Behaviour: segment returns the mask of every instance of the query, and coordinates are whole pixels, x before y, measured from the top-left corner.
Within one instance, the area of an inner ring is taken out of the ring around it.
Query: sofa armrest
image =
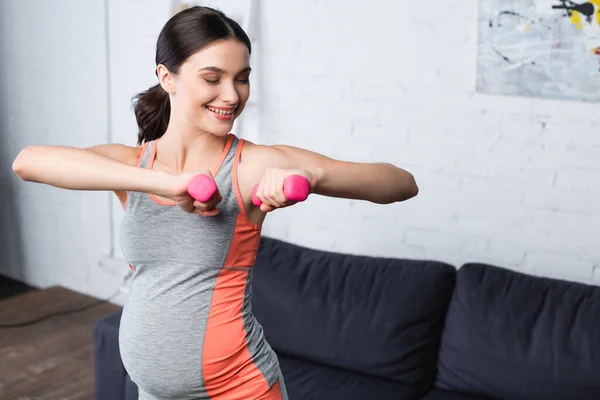
[[[125,390],[125,400],[138,400],[139,396],[138,388],[136,384],[130,379],[129,375],[126,375]]]
[[[93,329],[94,355],[95,395],[96,400],[127,400],[126,395],[126,372],[121,360],[118,340],[119,324],[121,315],[121,311],[116,312],[105,316],[95,322]]]

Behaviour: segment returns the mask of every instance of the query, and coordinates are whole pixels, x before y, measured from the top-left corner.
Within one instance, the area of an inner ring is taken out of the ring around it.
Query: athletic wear
[[[211,171],[223,198],[218,207],[221,213],[213,218],[187,213],[149,193],[129,192],[125,216],[121,228],[121,242],[123,254],[134,270],[129,298],[123,312],[120,329],[120,350],[124,365],[131,378],[139,387],[139,400],[288,400],[276,355],[265,339],[262,327],[253,316],[250,303],[253,266],[260,239],[260,226],[248,221],[238,187],[237,169],[244,141],[230,133],[218,167]],[[145,144],[138,163],[139,167],[152,169],[156,153],[156,140]]]

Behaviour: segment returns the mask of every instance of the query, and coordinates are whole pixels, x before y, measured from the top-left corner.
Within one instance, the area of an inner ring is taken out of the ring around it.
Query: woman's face
[[[227,135],[232,129],[234,120],[240,115],[249,97],[249,76],[250,72],[248,48],[241,42],[234,40],[221,40],[213,43],[189,57],[181,66],[178,74],[174,75],[164,69],[163,73],[171,93],[171,106],[173,111],[179,112],[184,122],[194,128],[221,136]]]

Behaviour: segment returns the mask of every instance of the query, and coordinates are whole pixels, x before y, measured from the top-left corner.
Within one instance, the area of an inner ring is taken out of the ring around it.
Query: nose
[[[234,82],[227,82],[222,85],[222,90],[221,97],[222,101],[228,104],[233,105],[237,104],[240,98],[236,87]]]

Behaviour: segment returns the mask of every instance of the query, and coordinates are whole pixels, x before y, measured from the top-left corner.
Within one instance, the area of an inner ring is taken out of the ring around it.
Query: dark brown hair
[[[155,61],[157,66],[162,63],[171,73],[178,73],[181,64],[189,57],[198,51],[217,40],[234,39],[246,44],[250,53],[251,49],[250,39],[238,23],[226,16],[223,12],[207,7],[194,6],[186,9],[176,14],[165,24],[160,33],[157,40]],[[139,129],[138,138],[138,145],[161,137],[165,132],[169,123],[170,111],[169,94],[158,84],[136,95],[133,100],[133,107]]]

